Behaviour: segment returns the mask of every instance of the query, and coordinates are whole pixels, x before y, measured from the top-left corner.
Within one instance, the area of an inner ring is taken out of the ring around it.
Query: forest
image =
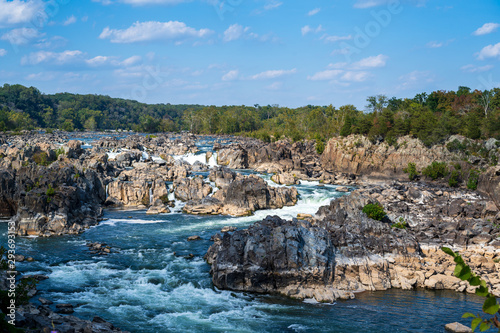
[[[282,107],[278,105],[230,106],[218,106],[158,104],[149,104],[101,95],[84,95],[65,93],[43,94],[36,88],[5,84],[0,90],[0,131],[16,132],[22,130],[39,129],[73,131],[131,130],[150,133],[161,132],[189,131],[199,134],[232,134],[249,136],[269,141],[287,137],[295,141],[306,139],[317,139],[319,151],[329,137],[363,133],[373,141],[384,141],[393,145],[400,136],[411,135],[420,139],[428,146],[443,142],[451,135],[460,134],[472,139],[500,138],[500,88],[481,91],[462,86],[455,91],[436,91],[429,93],[420,93],[412,98],[389,98],[384,95],[368,96],[365,110],[359,110],[352,105],[334,106],[317,106],[309,105],[297,108]]]

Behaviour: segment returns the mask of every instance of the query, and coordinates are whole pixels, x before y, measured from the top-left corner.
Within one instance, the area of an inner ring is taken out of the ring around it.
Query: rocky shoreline
[[[440,289],[474,292],[475,288],[453,276],[454,264],[452,258],[440,251],[441,246],[447,246],[459,251],[472,268],[488,282],[494,295],[500,296],[500,227],[494,227],[499,221],[498,208],[471,191],[445,189],[421,184],[405,184],[396,182],[391,185],[365,188],[357,190],[320,208],[315,216],[306,221],[297,220],[285,221],[277,217],[269,217],[247,229],[214,236],[214,243],[207,253],[206,259],[212,266],[211,271],[213,282],[218,288],[245,291],[279,293],[296,299],[313,298],[320,302],[332,302],[339,298],[353,298],[356,292],[394,288],[410,289],[417,288]],[[368,203],[383,205],[387,214],[383,221],[371,219],[361,210]],[[406,227],[398,228],[393,225],[399,221]]]
[[[320,208],[314,216],[301,214],[290,222],[271,215],[246,229],[228,229],[222,235],[217,234],[205,257],[211,268],[212,282],[217,288],[262,293],[278,293],[294,298],[328,302],[355,297],[355,293],[368,290],[428,288],[473,292],[472,288],[454,277],[452,260],[439,250],[443,245],[459,250],[471,267],[487,281],[495,295],[500,296],[500,215],[498,205],[500,201],[500,168],[488,165],[486,157],[463,156],[446,148],[447,143],[429,149],[411,137],[399,138],[396,146],[373,142],[358,136],[330,139],[322,155],[317,154],[314,141],[291,142],[286,140],[270,143],[246,138],[216,137],[213,149],[204,155],[193,155],[199,151],[196,142],[207,138],[188,134],[135,135],[101,138],[89,145],[58,132],[50,135],[31,133],[20,136],[0,137],[0,217],[15,220],[17,236],[55,236],[80,233],[101,222],[103,209],[147,209],[147,214],[167,214],[174,210],[196,215],[217,215],[248,216],[258,210],[279,208],[296,205],[299,193],[293,186],[302,181],[316,181],[320,183],[358,186],[357,190]],[[420,170],[433,161],[457,163],[466,171],[473,167],[484,169],[478,180],[478,191],[446,187],[445,180],[430,182],[422,176],[421,182],[408,182],[403,170],[411,161]],[[119,331],[100,320],[70,324],[77,319],[61,319],[45,306],[29,305],[20,310],[23,318],[58,318],[62,325],[85,327],[96,332],[102,323],[110,333]],[[382,221],[371,219],[362,210],[368,203],[381,205],[387,214]],[[273,186],[257,175],[236,173],[234,169],[251,169],[257,172],[272,173]],[[90,243],[90,250],[100,255],[106,255],[110,249],[98,243]],[[487,158],[499,153],[498,146],[492,145]],[[43,326],[44,320],[28,319]]]

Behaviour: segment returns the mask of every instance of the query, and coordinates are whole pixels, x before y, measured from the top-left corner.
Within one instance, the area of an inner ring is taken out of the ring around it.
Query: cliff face
[[[450,162],[457,159],[456,155],[448,151],[445,145],[434,146],[430,149],[424,146],[420,140],[408,136],[399,138],[396,146],[390,146],[386,143],[374,144],[364,136],[356,135],[352,135],[347,137],[337,137],[329,140],[321,157],[321,164],[325,171],[333,173],[341,173],[370,176],[380,178],[407,178],[402,170],[407,167],[409,162],[415,163],[418,171],[435,161],[441,161]]]

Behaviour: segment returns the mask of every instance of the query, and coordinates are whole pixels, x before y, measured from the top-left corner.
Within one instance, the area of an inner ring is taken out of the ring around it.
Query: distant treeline
[[[412,135],[419,138],[428,146],[441,142],[451,135],[460,134],[473,139],[494,137],[500,140],[500,88],[482,91],[460,86],[457,91],[439,91],[418,94],[413,98],[389,98],[383,95],[367,97],[366,111],[357,110],[353,105],[335,106],[306,106],[293,109],[276,105],[232,106],[220,106],[148,104],[100,95],[82,95],[65,93],[43,94],[36,88],[5,84],[0,90],[0,131],[10,131],[41,128],[71,131],[80,130],[101,130],[120,129],[147,132],[187,131],[204,134],[237,134],[255,137],[268,141],[286,136],[295,141],[307,138],[316,140],[321,144],[331,137],[340,135],[363,134],[375,141],[385,140],[392,145],[399,136]]]

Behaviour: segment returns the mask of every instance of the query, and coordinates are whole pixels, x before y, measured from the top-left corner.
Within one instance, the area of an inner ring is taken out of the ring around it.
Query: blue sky
[[[278,104],[282,106],[296,107],[310,104],[339,106],[351,103],[363,110],[367,96],[379,94],[400,97],[412,97],[417,93],[438,90],[456,90],[459,84],[482,90],[500,86],[500,3],[496,0],[467,1],[415,0],[346,0],[339,1],[229,0],[0,0],[0,83],[18,83],[39,88],[44,93],[65,92],[103,94],[150,103],[225,105]]]

